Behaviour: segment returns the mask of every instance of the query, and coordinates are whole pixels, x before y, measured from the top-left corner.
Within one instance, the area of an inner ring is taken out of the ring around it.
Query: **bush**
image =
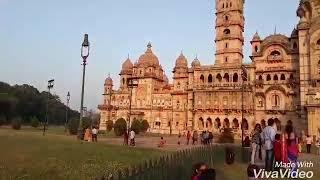
[[[39,127],[40,123],[37,117],[32,117],[31,122],[31,126],[35,128]]]
[[[143,120],[141,123],[141,130],[142,132],[146,132],[148,130],[149,126],[149,124],[147,120]]]
[[[11,125],[13,129],[18,130],[22,129],[21,128],[22,119],[19,117],[14,118],[11,122]]]
[[[2,115],[0,115],[0,126],[5,125],[7,121],[6,122],[6,117]]]
[[[232,133],[232,129],[230,128],[225,128],[224,130],[220,135],[218,139],[218,143],[234,143],[234,134]]]
[[[137,134],[139,134],[141,130],[141,121],[136,119],[134,119],[131,124],[131,130],[132,130]]]
[[[112,129],[114,125],[112,120],[108,120],[106,123],[106,128],[107,132],[110,132]]]
[[[70,134],[72,135],[76,135],[78,130],[79,123],[79,119],[77,118],[73,118],[69,120],[68,125],[68,129]]]
[[[114,131],[116,136],[121,136],[126,132],[127,128],[127,124],[125,120],[126,119],[121,118],[117,120],[114,125]]]

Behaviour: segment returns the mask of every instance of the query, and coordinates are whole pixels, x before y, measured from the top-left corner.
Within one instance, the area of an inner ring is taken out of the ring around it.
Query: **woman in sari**
[[[295,135],[293,132],[291,132],[288,139],[287,144],[287,149],[288,159],[290,163],[291,164],[295,164],[295,166],[292,166],[291,172],[292,170],[292,172],[297,170],[298,160],[298,147]]]

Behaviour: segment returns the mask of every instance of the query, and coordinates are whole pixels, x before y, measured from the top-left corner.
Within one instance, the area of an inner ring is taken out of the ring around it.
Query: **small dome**
[[[122,65],[122,70],[126,70],[134,68],[133,67],[133,65],[130,59],[129,60],[129,56],[124,62]]]
[[[158,57],[154,54],[153,53],[151,47],[152,49],[152,46],[150,42],[149,42],[147,46],[147,49],[145,53],[139,57],[138,64],[138,66],[147,67],[152,66],[157,67],[159,66],[159,62]]]
[[[256,32],[253,37],[252,41],[261,41],[261,39],[258,33],[259,32]]]
[[[298,37],[298,30],[295,28],[294,28],[291,34],[291,37],[294,38]]]
[[[175,66],[178,67],[187,67],[188,65],[187,59],[186,58],[183,54],[182,51],[181,53],[177,59],[176,60]]]
[[[200,67],[201,65],[201,64],[197,57],[192,61],[192,64],[191,62],[192,67]]]
[[[113,81],[111,77],[110,78],[110,73],[107,78],[105,80],[105,85],[113,85]]]

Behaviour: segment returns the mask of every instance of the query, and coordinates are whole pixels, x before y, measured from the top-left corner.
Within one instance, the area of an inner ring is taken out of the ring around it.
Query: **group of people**
[[[216,174],[215,169],[209,168],[208,167],[205,163],[198,163],[194,165],[193,169],[193,173],[191,179],[192,180],[215,180],[216,178]]]
[[[135,141],[135,131],[131,129],[132,130],[126,131],[125,130],[124,137],[124,143],[122,144],[126,145],[135,146],[136,142]]]
[[[97,129],[94,125],[93,127],[87,127],[84,132],[84,138],[83,136],[84,141],[93,142],[97,142],[98,128]]]
[[[251,156],[251,165],[257,164],[256,163],[257,156],[261,160],[265,159],[265,167],[266,171],[270,171],[274,170],[274,166],[275,162],[281,162],[286,163],[290,162],[292,164],[297,164],[298,160],[298,155],[301,151],[302,143],[303,143],[302,138],[298,138],[291,121],[289,121],[285,127],[285,133],[277,133],[277,128],[275,123],[273,119],[269,119],[266,127],[262,128],[260,124],[256,124],[256,125],[252,134],[251,147],[252,151]],[[307,152],[310,153],[310,150],[312,142],[312,138],[308,135],[306,139],[307,148]],[[320,147],[320,142],[318,139],[317,144],[319,144],[319,149]],[[296,170],[293,167],[292,171]],[[320,152],[320,149],[318,151]]]
[[[209,131],[202,131],[200,135],[200,138],[201,144],[205,145],[212,144],[213,142],[213,133]],[[193,131],[192,135],[190,131],[188,131],[186,136],[187,138],[187,143],[186,143],[188,146],[192,137],[192,145],[194,145],[198,142],[199,136],[197,131]],[[180,144],[179,142],[181,141],[178,141],[178,144]]]

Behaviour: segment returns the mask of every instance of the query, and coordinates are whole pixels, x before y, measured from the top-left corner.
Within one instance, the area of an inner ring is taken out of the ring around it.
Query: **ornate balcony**
[[[275,62],[281,62],[283,58],[283,56],[279,55],[269,55],[267,58],[268,61]]]

